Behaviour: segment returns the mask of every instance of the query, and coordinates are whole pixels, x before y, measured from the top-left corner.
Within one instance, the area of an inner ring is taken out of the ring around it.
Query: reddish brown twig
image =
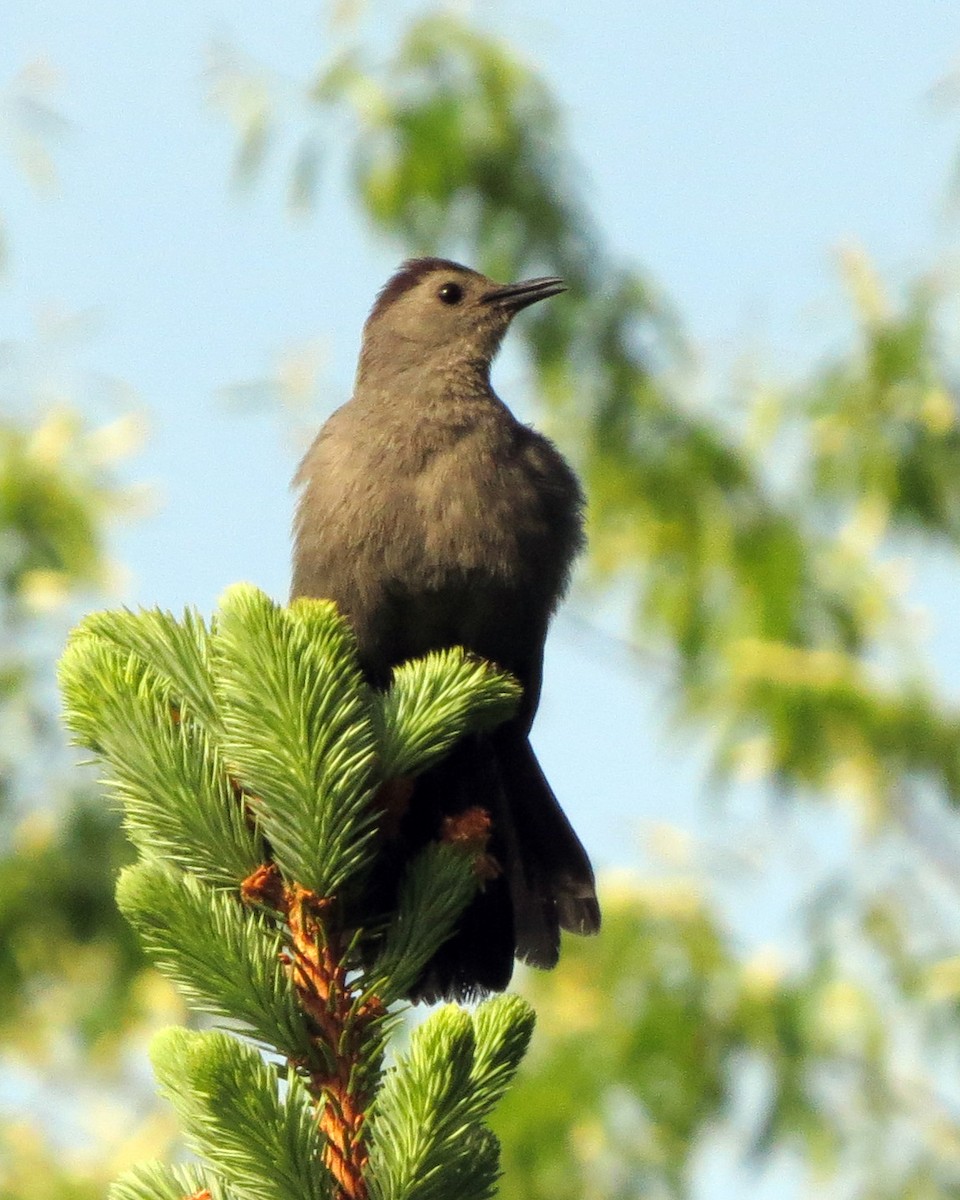
[[[317,1052],[311,1062],[299,1064],[307,1069],[310,1089],[318,1104],[318,1125],[325,1139],[324,1161],[337,1184],[336,1200],[367,1200],[368,1193],[363,1173],[369,1154],[362,1134],[372,1088],[364,1067],[369,1051],[365,1045],[371,1024],[383,1015],[383,1006],[374,998],[363,1001],[348,980],[343,939],[330,931],[324,920],[333,907],[331,900],[319,897],[301,885],[284,884],[274,866],[261,867],[243,883],[242,893],[247,902],[267,905],[285,916],[290,938],[285,960],[301,1006],[310,1024]]]

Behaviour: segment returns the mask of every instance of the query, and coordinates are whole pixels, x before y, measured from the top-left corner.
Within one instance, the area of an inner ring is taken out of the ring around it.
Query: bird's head
[[[567,290],[558,277],[543,277],[506,285],[498,284],[478,272],[449,260],[434,258],[407,260],[381,291],[366,322],[360,364],[361,377],[412,370],[454,371],[459,367],[488,368],[513,317],[524,307]]]

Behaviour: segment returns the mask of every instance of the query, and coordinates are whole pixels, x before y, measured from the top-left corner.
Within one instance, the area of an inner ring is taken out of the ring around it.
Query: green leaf
[[[219,720],[211,670],[211,635],[196,610],[186,609],[181,621],[170,613],[159,609],[131,611],[122,610],[96,612],[86,617],[75,630],[71,640],[89,636],[113,647],[124,656],[128,654],[139,660],[181,710],[182,717],[195,719],[213,736],[219,731]]]
[[[244,1023],[253,1037],[291,1058],[309,1058],[311,1047],[308,1031],[281,961],[282,939],[263,917],[243,907],[236,895],[212,887],[149,860],[124,870],[117,885],[117,902],[123,913],[137,929],[147,953],[162,972],[173,980],[194,1008],[219,1017]]]
[[[228,1186],[259,1200],[329,1200],[333,1183],[322,1164],[320,1139],[309,1097],[297,1076],[289,1075],[282,1099],[276,1074],[255,1049],[222,1032],[199,1033],[172,1028],[156,1036],[151,1046],[151,1057],[161,1088],[176,1110],[192,1147],[214,1165]]]
[[[490,730],[516,713],[522,692],[520,686],[512,677],[457,646],[401,664],[394,669],[390,689],[376,698],[378,732],[381,744],[380,770],[385,779],[420,773],[440,759],[466,733]]]
[[[375,1102],[369,1175],[374,1200],[438,1200],[447,1195],[442,1169],[456,1157],[454,1139],[459,1131],[458,1109],[469,1083],[475,1039],[472,1022],[466,1011],[450,1005],[438,1009],[412,1036],[410,1048],[387,1073]]]
[[[126,828],[134,844],[145,853],[158,855],[215,883],[236,884],[264,860],[262,849],[234,792],[219,749],[204,727],[171,708],[170,682],[153,671],[145,660],[90,632],[71,640],[60,663],[60,678],[65,704],[65,719],[78,738],[108,761],[106,781],[122,803]],[[136,615],[120,613],[113,629],[119,629],[126,617],[136,624]]]
[[[235,1193],[229,1193],[213,1175],[193,1165],[173,1166],[156,1162],[140,1164],[123,1175],[110,1186],[107,1200],[186,1200],[204,1190],[209,1192],[212,1200],[234,1200]]]
[[[215,638],[218,686],[225,730],[225,751],[242,784],[255,799],[257,817],[271,845],[274,859],[287,876],[325,897],[334,894],[369,861],[376,813],[370,802],[376,751],[368,691],[357,664],[354,636],[331,602],[303,600],[284,610],[251,586],[231,587],[223,599]]]
[[[452,933],[460,916],[477,890],[477,881],[469,857],[453,846],[437,843],[429,846],[409,864],[401,888],[396,909],[391,916],[382,951],[369,973],[370,978],[381,980],[372,988],[386,1005],[405,996],[417,980],[423,968]]]
[[[492,998],[480,1005],[473,1014],[476,1042],[475,1057],[471,1076],[473,1113],[477,1119],[486,1116],[503,1095],[513,1078],[528,1048],[535,1024],[535,1014],[531,1005],[519,995],[500,995]]]
[[[482,1006],[474,1018],[461,1009],[450,1005],[436,1011],[412,1036],[410,1049],[386,1075],[375,1103],[371,1141],[370,1178],[372,1198],[379,1200],[481,1200],[493,1195],[499,1173],[498,1140],[479,1123],[505,1089],[526,1048],[533,1026],[532,1009],[517,997],[501,997]]]

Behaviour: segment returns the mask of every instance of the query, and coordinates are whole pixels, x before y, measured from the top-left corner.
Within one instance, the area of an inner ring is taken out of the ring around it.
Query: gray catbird
[[[374,881],[385,904],[409,857],[442,832],[445,818],[481,808],[490,816],[487,877],[454,934],[426,968],[413,997],[463,997],[507,986],[515,957],[544,968],[556,965],[561,927],[582,934],[598,930],[600,917],[590,862],[540,769],[527,737],[539,700],[544,639],[551,614],[566,588],[572,561],[582,545],[582,494],[575,475],[550,441],[516,420],[489,384],[490,364],[512,319],[522,308],[566,290],[553,276],[502,286],[463,265],[425,257],[406,262],[382,289],[366,323],[353,398],[328,419],[305,456],[294,481],[302,491],[296,515],[292,595],[334,599],[356,631],[362,667],[373,686],[385,686],[394,665],[433,650],[459,645],[513,673],[524,687],[520,714],[491,734],[464,739],[447,759],[417,779],[411,800],[384,845]]]

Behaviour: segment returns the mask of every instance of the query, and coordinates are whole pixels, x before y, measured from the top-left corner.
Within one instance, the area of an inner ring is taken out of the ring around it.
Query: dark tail
[[[484,882],[451,937],[429,963],[411,999],[465,999],[490,991],[502,991],[511,979],[514,957],[541,968],[553,968],[558,960],[561,928],[580,934],[594,934],[600,927],[600,913],[590,861],[548,784],[524,732],[510,722],[491,735],[465,739],[450,756],[418,780],[404,833],[420,844],[437,834],[443,818],[477,806],[488,810],[493,824],[489,852],[501,869],[500,874]]]

